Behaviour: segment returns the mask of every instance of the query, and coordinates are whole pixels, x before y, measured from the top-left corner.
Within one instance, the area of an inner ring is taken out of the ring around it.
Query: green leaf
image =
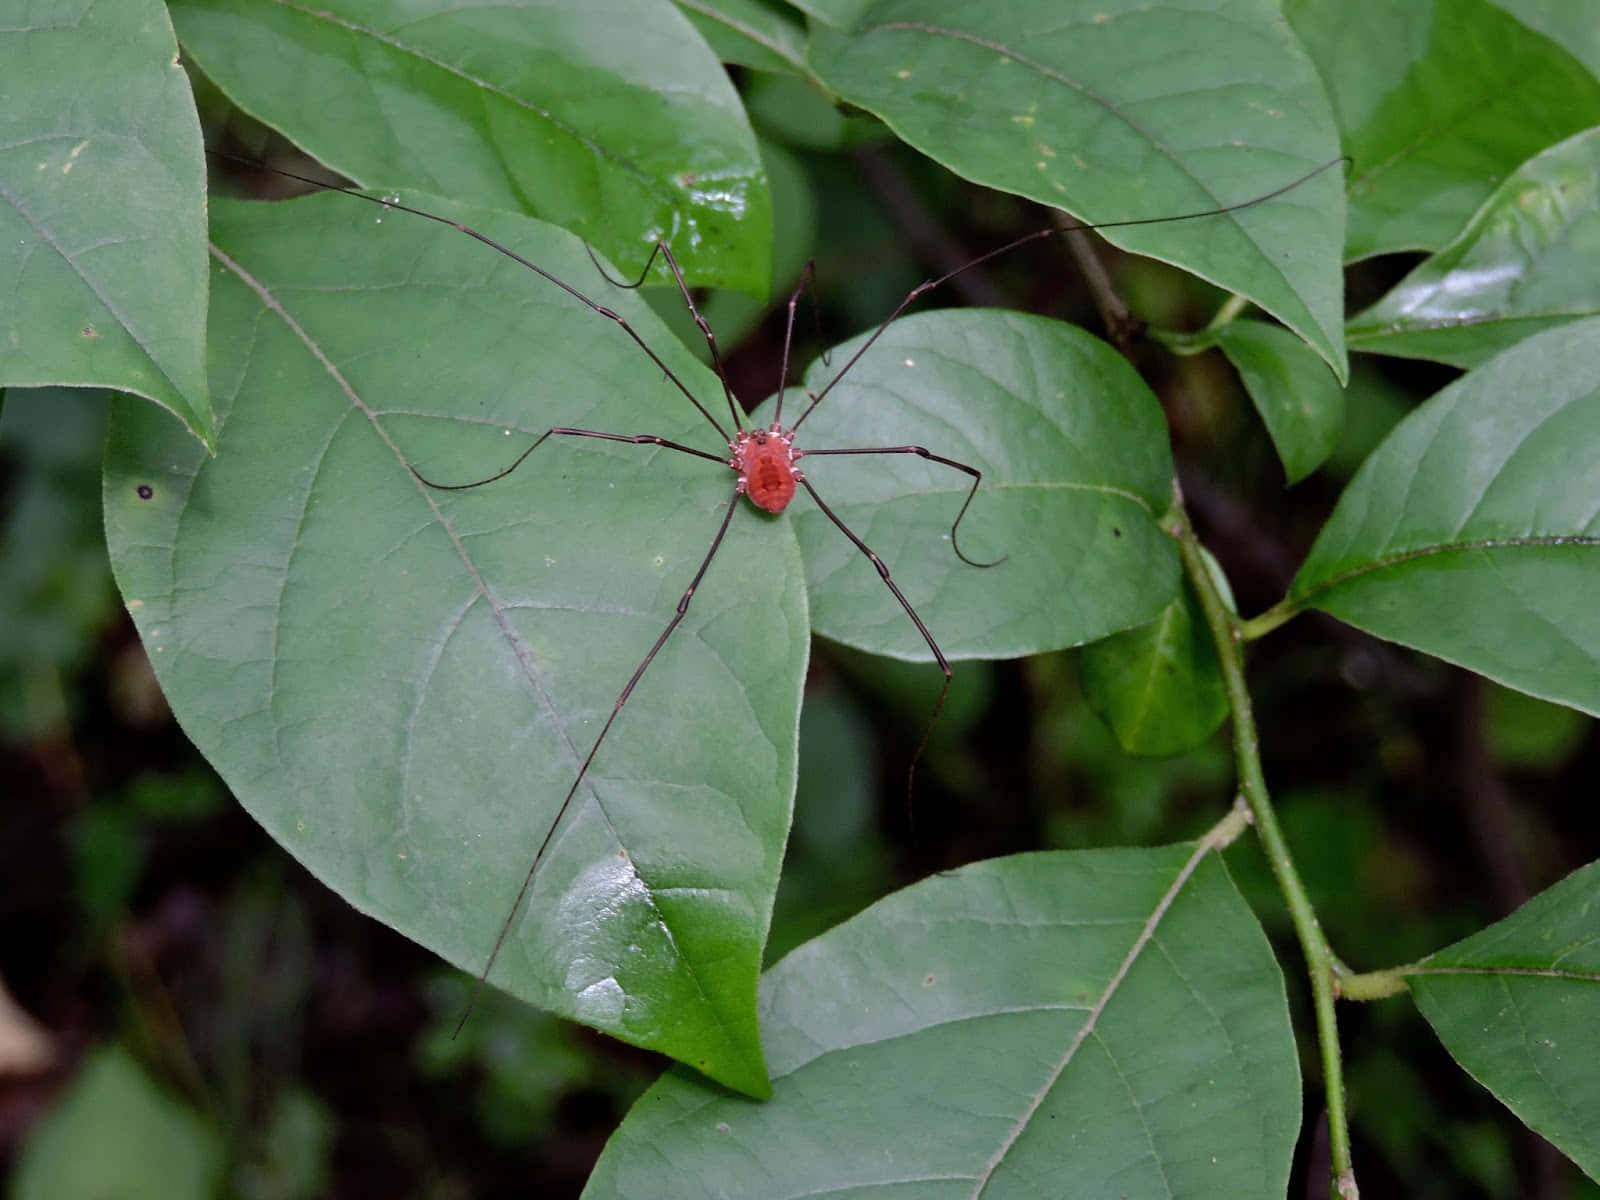
[[[1471,368],[1533,333],[1600,313],[1600,128],[1593,128],[1548,149],[1519,167],[1488,199],[1453,243],[1414,269],[1380,301],[1349,321],[1346,332],[1352,347],[1383,353],[1426,358]]]
[[[1594,1070],[1593,1037],[1600,1018],[1600,863],[1591,863],[1535,897],[1504,920],[1425,959],[1407,978],[1420,1010],[1456,1060],[1524,1122],[1563,1151],[1596,1181],[1600,1178],[1600,1077]]]
[[[817,235],[817,203],[805,167],[783,147],[762,139],[761,148],[763,163],[770,186],[775,228],[773,251],[773,293],[759,299],[745,292],[728,289],[704,289],[697,294],[696,306],[715,332],[720,347],[735,347],[754,330],[778,301],[786,300],[815,248]],[[657,315],[702,362],[710,363],[710,353],[703,335],[685,304],[680,290],[676,286],[641,289]]]
[[[508,479],[469,491],[430,491],[409,470],[452,483],[495,473],[553,424],[665,436],[726,455],[719,437],[618,327],[513,262],[436,225],[337,194],[279,205],[215,203],[211,371],[219,413],[219,454],[211,460],[132,404],[115,407],[105,474],[106,521],[118,582],[178,720],[249,810],[292,853],[348,901],[472,972],[480,971],[533,856],[624,684],[673,614],[735,492],[729,470],[684,454],[589,439],[554,437]],[[494,970],[493,982],[540,1006],[677,1057],[744,1092],[765,1092],[755,1019],[757,976],[790,815],[807,629],[798,553],[786,527],[742,506],[684,621],[630,699],[559,830]],[[724,404],[717,382],[659,325],[636,294],[606,287],[577,239],[520,217],[448,209],[563,278],[598,291],[709,405]]]
[[[752,1196],[1100,1196],[1283,1197],[1301,1111],[1299,1075],[1281,974],[1264,936],[1215,855],[1191,846],[1152,849],[1030,854],[976,864],[898,892],[785,958],[763,978],[763,1036],[774,1075],[773,1099],[762,1107],[741,1103],[681,1070],[670,1072],[635,1106],[601,1158],[584,1194],[597,1197]]]
[[[674,0],[722,61],[758,70],[795,74],[810,74],[805,61],[804,31],[786,17],[754,0]]]
[[[1592,602],[1600,583],[1600,477],[1600,319],[1591,319],[1531,337],[1439,393],[1399,424],[1352,480],[1293,583],[1290,595],[1295,606],[1313,605],[1374,634],[1447,659],[1531,694],[1600,714],[1600,608]]]
[[[913,146],[965,177],[1064,209],[1087,222],[1114,222],[1195,214],[1265,196],[1337,156],[1336,128],[1315,72],[1270,0],[1225,0],[1204,12],[1146,5],[1142,0],[1076,0],[1049,4],[1020,0],[975,5],[959,0],[893,0],[871,5],[850,34],[814,28],[811,65],[844,98],[876,114]],[[1341,249],[1343,234],[1337,170],[1331,169],[1268,203],[1221,216],[1105,231],[1114,244],[1179,266],[1259,304],[1307,340],[1343,376]]]
[[[5,88],[0,120],[0,386],[106,386],[136,393],[167,408],[209,447],[214,433],[204,373],[203,321],[207,282],[204,251],[204,175],[197,118],[164,7],[155,0],[129,0],[114,4],[67,0],[34,8],[36,19],[8,18],[0,32],[0,75]]]
[[[319,160],[373,189],[414,188],[548,220],[576,233],[632,274],[643,267],[658,237],[674,242],[691,283],[736,287],[766,294],[772,229],[766,182],[753,136],[724,69],[686,19],[668,0],[513,0],[465,8],[448,0],[420,0],[399,10],[383,0],[321,0],[312,8],[260,0],[174,0],[173,16],[186,49],[239,107],[280,131]]]
[[[75,1197],[116,1197],[120,1200],[205,1200],[218,1194],[222,1173],[222,1149],[215,1134],[193,1111],[169,1098],[150,1080],[124,1049],[100,1049],[89,1056],[52,1111],[33,1130],[19,1157],[9,1193],[17,1200],[58,1200]]]
[[[1171,502],[1172,463],[1159,403],[1130,366],[1106,344],[1067,324],[1008,311],[962,310],[920,314],[894,323],[853,366],[866,337],[843,344],[808,370],[804,385],[815,394],[843,375],[801,430],[805,474],[834,513],[883,558],[948,658],[1014,657],[1082,643],[1154,618],[1178,589],[1176,548],[1156,520]],[[870,564],[813,504],[796,502],[794,523],[805,565],[815,631],[872,653],[925,661],[931,656],[922,638]],[[974,481],[967,473],[911,454],[823,457],[818,449],[918,445],[983,471],[983,483],[956,533],[963,553],[977,562],[1004,561],[982,569],[961,561],[950,544],[950,530]],[[791,394],[784,418],[793,422],[805,410]],[[770,401],[753,419],[772,420]]]
[[[1205,742],[1227,717],[1228,703],[1215,650],[1204,616],[1188,583],[1153,622],[1086,646],[1080,661],[1085,698],[1112,729],[1122,747],[1130,753],[1157,757],[1179,753]]]
[[[1253,320],[1237,320],[1218,328],[1214,340],[1234,365],[1268,431],[1290,484],[1298,483],[1326,460],[1336,446],[1343,426],[1344,392],[1338,380],[1301,340],[1280,327]]]
[[[1345,152],[1353,158],[1347,189],[1349,203],[1348,260],[1402,250],[1437,251],[1452,241],[1500,180],[1541,149],[1600,121],[1600,83],[1566,51],[1483,0],[1416,0],[1402,5],[1380,0],[1289,0],[1284,12],[1320,71],[1337,115]]]
[[[1600,78],[1600,24],[1592,19],[1593,14],[1582,5],[1574,5],[1568,0],[1494,0],[1496,6],[1511,14],[1528,27],[1538,31],[1586,65],[1590,73]]]

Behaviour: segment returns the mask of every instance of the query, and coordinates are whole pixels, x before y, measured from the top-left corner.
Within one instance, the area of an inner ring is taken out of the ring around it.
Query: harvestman
[[[762,511],[775,515],[784,511],[802,486],[820,510],[871,563],[924,640],[945,678],[912,764],[912,771],[948,695],[953,671],[938,644],[879,556],[825,503],[797,464],[802,457],[911,454],[967,474],[973,481],[951,526],[951,548],[961,561],[976,568],[996,567],[1004,558],[982,563],[967,556],[958,545],[958,529],[983,481],[980,469],[915,445],[800,449],[793,444],[799,427],[904,311],[923,295],[964,272],[1029,243],[1064,233],[1175,222],[1226,214],[1259,205],[1289,191],[1344,159],[1336,159],[1277,189],[1240,203],[1172,216],[1053,226],[1024,235],[912,289],[818,393],[807,393],[808,404],[790,427],[781,422],[796,307],[812,276],[809,262],[789,300],[776,406],[770,426],[748,429],[731,390],[715,335],[697,307],[667,242],[657,242],[638,282],[621,285],[596,264],[602,276],[615,286],[638,287],[659,255],[666,264],[695,323],[704,337],[730,413],[731,434],[622,316],[496,240],[460,222],[388,199],[275,168],[266,168],[321,189],[330,190],[451,227],[519,263],[622,330],[707,421],[730,450],[727,457],[655,435],[632,435],[563,426],[550,427],[500,472],[466,484],[440,484],[411,469],[421,483],[436,490],[459,491],[487,485],[509,476],[552,436],[587,438],[636,445],[651,445],[718,463],[736,473],[735,490],[708,548],[668,622],[619,693],[611,711],[583,761],[531,861],[456,1028],[465,1022],[501,951],[543,859],[614,722],[652,662],[683,619],[726,534],[741,494]],[[237,158],[255,168],[265,164]]]

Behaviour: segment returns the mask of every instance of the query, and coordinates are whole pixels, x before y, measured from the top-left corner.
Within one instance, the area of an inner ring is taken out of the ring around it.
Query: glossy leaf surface
[[[1188,845],[1153,849],[1031,854],[974,864],[896,893],[792,953],[763,978],[763,1035],[774,1077],[773,1100],[757,1106],[721,1093],[681,1070],[671,1072],[637,1104],[602,1156],[585,1194],[597,1197],[749,1196],[958,1197],[1124,1196],[1283,1197],[1299,1120],[1299,1075],[1281,975],[1263,934],[1215,856]]]
[[[1352,347],[1383,353],[1427,358],[1469,368],[1481,364],[1506,347],[1541,330],[1600,313],[1600,130],[1590,129],[1540,153],[1513,173],[1482,206],[1456,240],[1416,268],[1376,304],[1350,320],[1346,330]]]
[[[551,424],[666,435],[719,451],[718,436],[619,329],[525,269],[450,230],[334,194],[275,206],[216,203],[211,362],[222,440],[210,461],[154,415],[120,404],[110,438],[104,500],[118,581],[179,721],[257,820],[340,895],[471,972],[481,969],[528,865],[620,690],[671,616],[734,493],[726,467],[658,449],[555,437],[510,478],[476,490],[443,493],[421,486],[410,465],[443,482],[476,480],[499,470]],[[755,987],[792,801],[798,704],[808,640],[799,560],[788,529],[742,506],[687,618],[632,698],[554,842],[497,965],[493,981],[536,1004],[686,1060],[736,1088],[765,1090],[755,1026]],[[532,222],[475,211],[470,219],[569,279],[592,283],[710,403],[722,403],[717,385],[631,294],[606,288],[576,239]]]
[[[180,720],[244,802],[278,839],[353,903],[471,970],[481,966],[533,852],[620,689],[674,610],[734,489],[726,468],[663,450],[557,437],[506,481],[447,494],[419,487],[407,464],[444,483],[492,475],[550,424],[669,437],[720,454],[717,434],[616,326],[534,275],[451,231],[339,195],[275,206],[220,204],[213,379],[228,402],[223,453],[214,462],[178,454],[159,424],[118,412],[106,496],[120,584]],[[787,525],[742,507],[681,628],[631,699],[542,868],[494,980],[537,1004],[676,1055],[745,1090],[760,1091],[752,990],[792,800],[796,712],[806,650],[806,591]],[[871,539],[952,654],[1025,653],[1096,636],[1158,612],[1176,585],[1175,554],[1153,519],[1172,470],[1154,401],[1115,353],[1073,328],[1012,313],[929,314],[894,327],[831,394],[804,431],[843,445],[883,445],[890,429],[981,460],[995,483],[973,507],[973,548],[1003,539],[1016,557],[987,572],[952,560],[947,536],[967,477],[908,456],[805,460],[843,515]],[[865,559],[801,496],[794,510],[820,604],[855,620],[819,629],[923,658],[927,647]],[[724,403],[716,383],[629,294],[604,287],[579,246],[533,225],[486,229],[618,307],[714,412]],[[1073,577],[1050,572],[1046,544],[1073,548]],[[996,390],[968,394],[979,376]]]
[[[1529,338],[1431,398],[1388,435],[1347,488],[1292,585],[1291,601],[1323,609],[1370,632],[1461,664],[1517,689],[1600,714],[1600,607],[1592,603],[1600,577],[1600,319],[1591,319]]]
[[[672,240],[693,281],[766,293],[772,229],[766,184],[753,136],[725,71],[670,0],[516,0],[465,7],[449,0],[422,0],[399,9],[383,0],[331,0],[306,7],[267,0],[175,0],[172,13],[184,46],[235,103],[329,166],[374,189],[414,188],[548,220],[576,233],[632,274],[642,268],[657,238]]]

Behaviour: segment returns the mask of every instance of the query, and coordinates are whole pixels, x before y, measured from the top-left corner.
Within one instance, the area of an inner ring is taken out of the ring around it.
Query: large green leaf
[[[1600,1024],[1600,864],[1589,864],[1525,904],[1510,917],[1425,959],[1407,978],[1419,1007],[1456,1060],[1535,1130],[1563,1150],[1592,1177],[1600,1181],[1600,1076],[1594,1069],[1593,1037]]]
[[[1451,241],[1503,177],[1541,149],[1600,121],[1600,82],[1564,49],[1482,0],[1288,0],[1285,13],[1321,73],[1337,115],[1344,149],[1354,160],[1349,179],[1349,260],[1400,250],[1439,250]]]
[[[597,1197],[908,1197],[1173,1196],[1282,1199],[1299,1124],[1299,1074],[1281,975],[1264,935],[1213,853],[1185,845],[1156,849],[1034,854],[976,864],[899,892],[791,954],[763,978],[762,1030],[775,1081],[772,1101],[758,1107],[719,1092],[685,1071],[672,1071],[636,1105],[603,1154],[585,1194]]]
[[[880,117],[908,142],[965,177],[1064,209],[1085,221],[1104,222],[1195,213],[1262,197],[1338,154],[1335,128],[1317,75],[1270,0],[1219,0],[1204,10],[1144,4],[1143,0],[1012,1],[976,5],[959,0],[889,0],[868,6],[848,32],[814,27],[810,62],[831,88]],[[1302,336],[1343,376],[1341,251],[1344,237],[1337,171],[1331,170],[1268,204],[1208,219],[1105,231],[1116,244],[1178,265],[1256,302]]]
[[[1599,317],[1530,337],[1438,394],[1396,427],[1350,483],[1291,586],[1291,603],[1323,609],[1376,635],[1416,647],[1532,694],[1600,714],[1600,526],[1600,322]]]
[[[112,4],[86,0],[11,7],[0,31],[0,385],[108,386],[134,392],[165,406],[208,444],[213,424],[205,386],[203,332],[206,297],[204,178],[197,119],[185,76],[175,67],[176,43],[164,9],[156,0],[133,0]]]
[[[803,427],[796,445],[806,450],[918,445],[983,471],[983,484],[956,533],[963,553],[977,562],[1001,561],[985,569],[959,559],[949,533],[974,480],[959,470],[909,454],[804,458],[805,473],[829,507],[886,561],[947,657],[1014,657],[1086,642],[1153,618],[1177,591],[1176,548],[1157,522],[1171,502],[1172,462],[1159,405],[1137,374],[1106,344],[1065,323],[991,309],[921,313],[893,324],[853,366],[862,337],[837,348],[807,371],[805,385],[813,394],[844,373]],[[875,653],[926,660],[926,644],[871,565],[806,497],[794,509],[817,633]],[[792,422],[805,410],[793,393],[784,417]],[[755,418],[771,420],[770,401]]]
[[[1600,313],[1600,129],[1595,127],[1552,147],[1522,165],[1493,193],[1454,242],[1418,266],[1377,303],[1349,321],[1346,332],[1352,346],[1377,352],[1428,358],[1468,367],[1480,365],[1505,347],[1547,328]]]
[[[175,0],[172,13],[185,48],[240,107],[280,131],[322,162],[373,188],[415,188],[542,218],[572,230],[631,272],[642,267],[658,237],[673,242],[692,281],[766,293],[772,230],[766,183],[753,136],[725,71],[670,0],[508,0],[492,5],[463,6],[450,0],[420,0],[400,8],[383,0],[322,0],[310,7],[269,0]]]
[[[276,206],[216,203],[211,361],[220,449],[212,460],[145,406],[117,406],[105,473],[106,520],[118,582],[179,722],[261,824],[343,897],[470,971],[481,969],[528,865],[621,688],[673,613],[734,493],[731,471],[687,455],[585,439],[554,438],[509,479],[476,490],[440,493],[421,486],[407,464],[447,483],[488,476],[553,424],[670,436],[726,455],[718,436],[617,327],[515,264],[441,227],[333,194]],[[766,1089],[755,1023],[756,981],[789,820],[807,629],[799,560],[789,530],[742,505],[686,619],[629,702],[553,842],[494,972],[494,982],[544,1007],[678,1057],[749,1093]],[[467,219],[567,279],[605,287],[577,240],[529,220],[468,211]],[[711,403],[723,403],[717,385],[632,293],[604,290],[668,365]]]

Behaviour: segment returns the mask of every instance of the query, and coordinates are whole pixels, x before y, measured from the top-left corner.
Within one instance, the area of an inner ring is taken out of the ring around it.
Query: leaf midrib
[[[1566,545],[1600,547],[1600,536],[1580,535],[1528,535],[1523,537],[1501,538],[1487,538],[1438,543],[1388,554],[1362,563],[1293,593],[1297,607],[1305,607],[1317,596],[1352,580],[1406,563],[1452,553],[1464,553],[1479,550],[1534,548]]]

